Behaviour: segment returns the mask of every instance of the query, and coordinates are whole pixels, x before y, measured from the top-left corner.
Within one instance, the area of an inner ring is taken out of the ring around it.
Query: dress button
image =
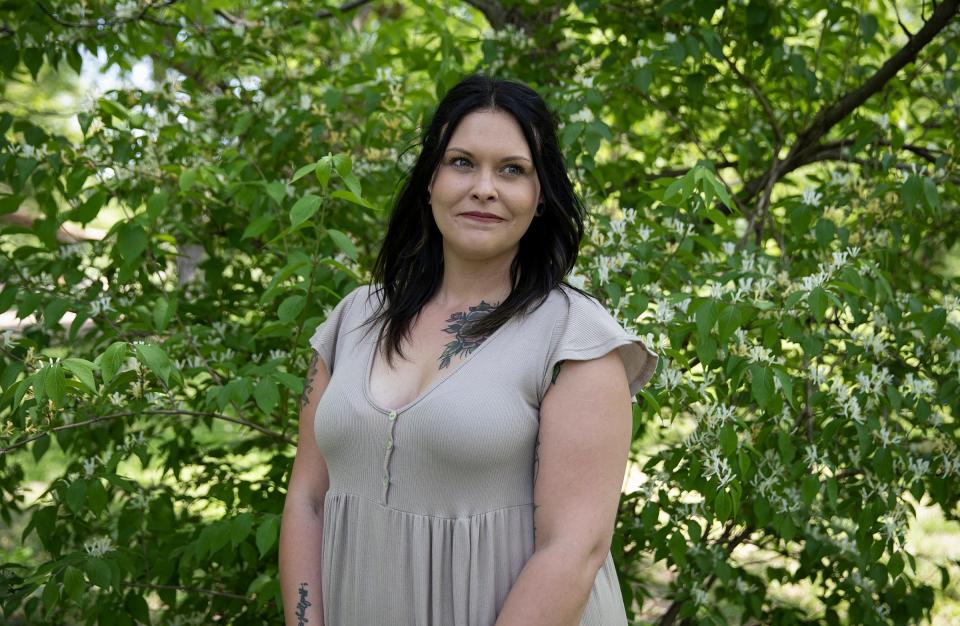
[[[393,446],[393,442],[392,438],[390,439],[388,439],[385,445],[385,449],[390,450]]]
[[[384,475],[383,480],[383,484],[386,485],[389,483],[389,477],[388,475]]]
[[[396,411],[390,411],[389,414],[389,419],[390,421],[394,421],[395,420],[397,416]]]

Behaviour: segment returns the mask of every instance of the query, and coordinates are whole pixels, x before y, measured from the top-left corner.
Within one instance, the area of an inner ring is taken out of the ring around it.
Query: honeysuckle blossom
[[[582,108],[579,112],[575,114],[570,117],[570,121],[579,121],[588,123],[594,120],[594,116],[591,110],[587,108]]]
[[[85,478],[91,478],[94,474],[96,466],[100,463],[100,459],[97,456],[85,458],[82,462],[83,468],[84,468]]]
[[[812,187],[807,187],[803,192],[803,202],[815,208],[818,207],[822,198],[822,194],[818,192]]]
[[[707,451],[707,455],[704,464],[705,467],[702,475],[706,480],[714,476],[718,479],[720,489],[732,480],[733,476],[729,463],[726,459],[719,456],[720,452],[717,448],[712,448]]]
[[[89,556],[100,557],[106,553],[114,549],[110,539],[106,537],[98,537],[84,542],[84,547]]]
[[[913,394],[919,399],[923,399],[928,400],[932,399],[936,391],[936,385],[931,381],[915,377],[914,372],[907,372],[907,373],[900,388],[906,393]]]
[[[660,358],[664,363],[659,376],[656,380],[656,385],[663,388],[665,391],[669,392],[679,386],[682,381],[683,373],[681,370],[671,367],[670,363],[662,357]]]
[[[672,306],[666,299],[654,299],[655,310],[654,315],[654,319],[656,323],[662,326],[666,326],[675,318],[675,313]]]

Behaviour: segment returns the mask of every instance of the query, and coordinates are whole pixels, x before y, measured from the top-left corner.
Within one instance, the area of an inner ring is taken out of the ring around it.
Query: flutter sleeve
[[[627,332],[599,302],[575,292],[571,292],[568,312],[562,319],[558,319],[553,329],[549,354],[542,380],[539,397],[542,401],[552,377],[555,364],[565,360],[587,360],[600,357],[617,348],[624,363],[631,396],[635,396],[652,377],[657,367],[659,355],[648,348],[640,337]]]
[[[335,364],[336,348],[341,326],[346,318],[352,303],[360,289],[359,286],[340,300],[334,307],[326,320],[319,324],[309,340],[310,344],[324,362],[328,371],[332,375]]]

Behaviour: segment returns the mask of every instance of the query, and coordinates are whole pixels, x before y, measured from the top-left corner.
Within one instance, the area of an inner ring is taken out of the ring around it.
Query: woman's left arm
[[[580,623],[594,580],[610,548],[632,435],[632,407],[624,365],[617,349],[601,357],[585,361],[565,361],[557,381],[550,387],[541,404],[538,461],[534,479],[534,516],[535,550],[515,581],[494,626],[575,626]]]

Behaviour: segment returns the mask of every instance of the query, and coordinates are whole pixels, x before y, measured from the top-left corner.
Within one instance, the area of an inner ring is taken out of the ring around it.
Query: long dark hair
[[[512,289],[508,297],[489,313],[465,326],[460,335],[475,338],[492,333],[515,316],[527,314],[529,309],[539,307],[553,289],[562,284],[590,296],[563,280],[575,265],[584,231],[584,206],[569,180],[556,135],[557,119],[536,91],[521,82],[471,74],[451,88],[440,102],[419,142],[422,149],[395,198],[384,241],[371,272],[373,286],[378,285],[380,305],[368,324],[387,319],[378,337],[378,346],[386,338],[386,358],[391,367],[393,351],[405,358],[399,346],[413,319],[441,285],[443,273],[442,236],[434,220],[428,201],[427,187],[455,129],[466,115],[477,110],[505,111],[519,123],[530,150],[544,198],[542,214],[535,217],[519,243],[519,249],[510,267]]]

